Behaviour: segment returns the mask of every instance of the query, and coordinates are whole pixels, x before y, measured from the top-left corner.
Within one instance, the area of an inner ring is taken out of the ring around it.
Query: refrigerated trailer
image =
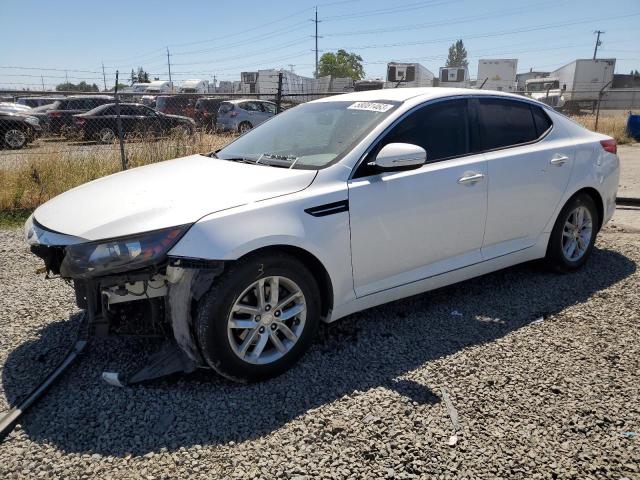
[[[569,110],[579,110],[582,108],[592,108],[596,104],[601,90],[605,88],[609,88],[613,79],[616,59],[578,59],[550,73],[549,77],[553,78],[558,80],[560,89],[563,91],[564,109]]]
[[[516,79],[517,63],[517,59],[480,59],[478,63],[477,86],[482,86],[482,90],[492,90],[510,92],[516,91],[517,87]]]
[[[387,81],[384,88],[409,87],[431,87],[433,84],[434,74],[421,64],[417,63],[411,63],[389,62],[387,65]]]

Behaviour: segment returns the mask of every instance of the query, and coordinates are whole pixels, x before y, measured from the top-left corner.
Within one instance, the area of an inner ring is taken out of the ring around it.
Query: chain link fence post
[[[282,87],[283,73],[279,71],[278,76],[278,84],[276,98],[276,113],[280,113],[282,109],[281,107],[282,99]]]
[[[119,141],[121,160],[122,166],[122,170],[127,170],[127,160],[124,145],[123,131],[120,110],[120,106],[118,90],[118,81],[119,73],[120,72],[116,71],[116,82],[114,93],[115,99],[116,119]]]

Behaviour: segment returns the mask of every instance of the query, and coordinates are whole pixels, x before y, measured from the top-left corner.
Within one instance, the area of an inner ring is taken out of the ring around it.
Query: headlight
[[[29,116],[25,117],[25,119],[26,122],[32,125],[38,126],[39,124],[39,119],[35,117]]]
[[[62,277],[87,278],[136,269],[158,263],[175,244],[187,230],[190,225],[184,225],[135,235],[108,240],[72,245],[65,248],[65,255],[60,269]]]

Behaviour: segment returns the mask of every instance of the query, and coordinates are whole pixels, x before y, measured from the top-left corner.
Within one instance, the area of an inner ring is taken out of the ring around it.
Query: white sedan
[[[79,307],[86,309],[92,332],[106,334],[124,318],[138,322],[146,315],[167,326],[176,345],[195,365],[208,367],[239,382],[261,380],[284,372],[309,349],[320,321],[330,322],[364,309],[535,259],[545,259],[555,270],[568,271],[581,267],[590,255],[598,231],[613,215],[620,168],[614,139],[588,130],[533,99],[498,92],[439,88],[408,88],[360,92],[326,98],[298,106],[274,117],[213,154],[191,156],[139,168],[102,178],[64,193],[39,207],[26,224],[26,237],[34,253],[43,258],[49,271],[73,280]]]

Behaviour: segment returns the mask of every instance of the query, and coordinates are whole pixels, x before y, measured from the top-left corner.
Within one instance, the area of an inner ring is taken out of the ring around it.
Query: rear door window
[[[234,108],[233,104],[226,102],[225,102],[220,105],[219,110],[220,113],[226,113],[230,111]]]
[[[515,100],[491,98],[479,98],[476,103],[479,123],[478,138],[474,140],[474,150],[484,151],[514,146],[531,142],[537,139],[538,135],[531,108],[529,103]]]
[[[263,103],[262,104],[265,112],[275,115],[276,113],[276,106],[270,103],[265,103],[267,102]]]

